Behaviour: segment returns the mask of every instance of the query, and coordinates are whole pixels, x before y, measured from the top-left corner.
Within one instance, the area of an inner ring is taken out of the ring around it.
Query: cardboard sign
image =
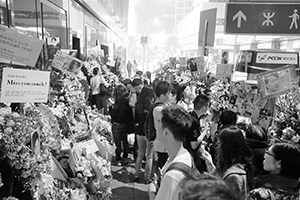
[[[1,25],[0,26],[0,58],[2,58],[9,61],[12,61],[34,67],[42,48],[44,41],[40,40],[36,38],[29,37],[23,34],[21,34],[14,30]]]
[[[0,102],[13,102],[17,103],[34,102],[48,102],[48,97],[50,80],[50,72],[40,71],[28,70],[8,68],[3,68],[3,75],[1,89],[1,95]]]
[[[83,64],[84,63],[80,60],[74,57],[64,53],[62,51],[58,51],[55,55],[51,66],[61,71],[66,74],[72,75],[73,76],[77,76],[79,73]]]
[[[220,78],[224,78],[227,77],[231,78],[232,71],[233,67],[233,65],[229,64],[218,64],[217,66],[216,73],[216,77],[220,79]]]

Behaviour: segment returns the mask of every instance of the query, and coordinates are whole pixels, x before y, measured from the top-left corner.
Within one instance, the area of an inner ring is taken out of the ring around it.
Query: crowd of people
[[[119,166],[128,164],[129,146],[127,136],[131,133],[135,133],[134,157],[135,165],[134,181],[139,182],[142,178],[149,187],[149,199],[163,200],[172,199],[192,200],[197,199],[222,199],[226,200],[245,199],[292,199],[299,199],[300,153],[300,147],[296,144],[273,140],[267,130],[256,124],[245,125],[237,124],[239,114],[231,110],[224,110],[217,112],[210,108],[210,93],[204,94],[187,84],[171,83],[167,81],[156,79],[152,82],[140,73],[135,73],[134,79],[126,79],[114,89],[113,96],[115,103],[107,110],[111,117],[113,134],[116,147],[116,153],[114,164]],[[143,159],[145,163],[145,171],[141,172]]]

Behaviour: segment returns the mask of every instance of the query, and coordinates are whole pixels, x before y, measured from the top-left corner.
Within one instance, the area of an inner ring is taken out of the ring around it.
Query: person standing
[[[152,164],[152,156],[150,152],[149,142],[148,142],[146,137],[145,134],[144,126],[146,119],[146,117],[151,107],[155,100],[155,94],[153,88],[149,86],[144,86],[139,97],[137,102],[135,106],[136,113],[138,116],[138,124],[137,128],[136,135],[138,146],[138,155],[136,160],[135,169],[135,181],[139,181],[139,175],[142,162],[143,157],[144,158],[146,152],[146,158],[145,175],[145,179],[150,176],[150,171]]]
[[[169,160],[164,166],[162,170],[162,178],[158,192],[156,187],[153,182],[149,186],[149,194],[150,200],[154,199],[157,200],[178,200],[181,189],[180,183],[186,176],[182,171],[171,169],[172,165],[176,163],[181,163],[186,165],[192,169],[193,163],[192,158],[190,154],[183,146],[183,141],[186,133],[190,127],[192,122],[192,117],[182,108],[178,106],[167,106],[161,110],[161,129],[157,133],[157,137],[161,138],[161,140],[167,151],[169,156]],[[157,192],[157,195],[154,193]]]
[[[92,96],[91,97],[91,103],[92,109],[95,104],[96,106],[96,107],[99,111],[101,108],[100,91],[101,78],[99,74],[99,68],[97,67],[96,66],[93,70],[93,76],[90,81],[90,87]]]
[[[171,85],[168,81],[162,81],[157,84],[157,85],[155,89],[155,93],[157,97],[157,99],[155,103],[157,105],[153,110],[153,116],[154,128],[156,136],[156,137],[153,143],[154,145],[153,159],[153,163],[151,171],[151,178],[154,177],[154,173],[158,174],[158,176],[160,175],[160,171],[158,170],[163,167],[166,162],[168,158],[168,153],[166,152],[166,148],[162,141],[162,137],[159,133],[161,132],[162,126],[161,122],[162,114],[161,112],[164,107],[165,106],[169,103],[169,99],[171,92]]]
[[[193,102],[194,104],[194,109],[190,114],[193,118],[192,124],[190,129],[188,131],[185,140],[184,145],[186,149],[190,152],[193,157],[195,164],[196,167],[200,173],[204,172],[206,169],[206,165],[203,159],[200,158],[200,153],[199,149],[205,137],[208,130],[208,126],[205,119],[207,117],[205,116],[209,102],[209,98],[205,95],[201,94],[197,96]]]
[[[126,68],[127,67],[128,76],[130,79],[131,75],[132,67],[133,67],[131,62],[130,61],[129,59],[127,64]]]
[[[128,116],[130,112],[131,114],[131,109],[128,104],[129,99],[128,98],[128,93],[127,89],[124,85],[120,84],[115,88],[114,93],[114,98],[115,102],[114,107],[110,108],[109,113],[111,117],[112,125],[112,131],[116,147],[116,155],[114,163],[118,166],[121,166],[121,164],[127,165],[128,161],[129,145],[128,143],[127,132]],[[123,146],[123,156],[122,154],[123,159],[121,158],[122,148]]]
[[[141,79],[137,79],[136,77],[131,83],[131,88],[129,96],[129,100],[128,104],[131,108],[131,112],[129,117],[129,115],[126,117],[132,119],[132,122],[128,124],[128,134],[130,134],[134,132],[134,127],[137,121],[138,117],[137,113],[136,115],[135,105],[138,99],[140,93],[143,87],[143,83]],[[138,148],[137,139],[135,139],[133,153],[134,159],[136,159],[138,155],[137,150]]]

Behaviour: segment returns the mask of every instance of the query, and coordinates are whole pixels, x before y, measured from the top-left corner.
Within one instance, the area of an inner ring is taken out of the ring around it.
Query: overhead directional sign
[[[230,34],[266,34],[270,35],[295,34],[300,34],[300,3],[227,3],[226,10],[225,33]]]

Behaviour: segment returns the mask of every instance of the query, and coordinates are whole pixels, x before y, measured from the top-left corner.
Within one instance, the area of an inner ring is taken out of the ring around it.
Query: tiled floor
[[[113,196],[112,200],[148,200],[148,191],[147,193],[148,187],[144,183],[143,173],[142,175],[141,173],[141,178],[138,182],[134,182],[134,169],[135,165],[133,160],[131,159],[129,163],[126,167],[124,166],[116,166],[112,165],[112,175],[113,173],[112,190]]]

